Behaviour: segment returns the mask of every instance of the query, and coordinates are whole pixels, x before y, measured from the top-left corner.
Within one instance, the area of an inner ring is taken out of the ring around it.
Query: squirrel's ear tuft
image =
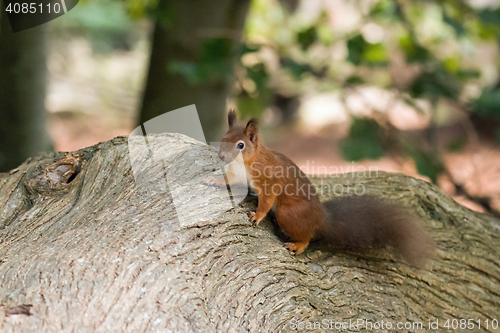
[[[237,119],[237,117],[236,113],[234,109],[233,109],[229,111],[228,116],[228,123],[229,127],[232,127],[235,123]]]
[[[258,119],[256,118],[251,118],[247,124],[245,131],[245,135],[250,139],[250,141],[254,143],[256,140],[257,135],[258,131]]]

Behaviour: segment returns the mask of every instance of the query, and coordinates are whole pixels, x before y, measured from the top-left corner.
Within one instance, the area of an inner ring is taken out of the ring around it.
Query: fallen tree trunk
[[[45,153],[28,160],[18,168],[0,177],[0,332],[136,332],[166,331],[177,332],[273,332],[303,329],[354,331],[375,330],[383,319],[385,330],[415,331],[420,322],[425,330],[438,319],[439,329],[444,329],[447,318],[451,329],[457,327],[465,331],[460,320],[473,319],[474,331],[496,331],[493,320],[500,320],[500,225],[498,220],[463,207],[429,183],[399,174],[377,173],[354,173],[333,177],[312,179],[321,189],[349,190],[361,186],[369,193],[399,202],[418,214],[437,244],[436,256],[422,269],[413,268],[386,251],[349,252],[327,250],[313,243],[303,255],[295,257],[286,250],[267,217],[257,228],[252,226],[246,215],[249,206],[235,208],[216,216],[210,213],[223,208],[222,192],[206,186],[202,194],[174,193],[176,176],[198,185],[211,163],[203,144],[179,135],[149,136],[146,152],[129,150],[126,138],[118,138],[72,153]],[[176,212],[175,200],[189,208],[191,223],[183,223]],[[165,147],[161,164],[146,164],[157,147]],[[166,174],[171,191],[159,185]],[[412,329],[397,327],[399,322],[414,325]],[[335,195],[323,190],[323,199]]]

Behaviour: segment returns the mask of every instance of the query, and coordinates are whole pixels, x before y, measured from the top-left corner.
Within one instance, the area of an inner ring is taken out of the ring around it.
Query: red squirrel
[[[371,195],[341,197],[321,203],[317,194],[310,181],[297,165],[286,156],[264,146],[259,137],[259,127],[257,118],[252,119],[244,126],[238,125],[236,113],[233,109],[228,115],[229,129],[221,141],[221,145],[218,155],[221,160],[228,163],[233,161],[237,156],[242,155],[249,187],[258,193],[258,206],[256,212],[249,212],[250,221],[257,225],[274,206],[277,224],[293,241],[285,244],[289,251],[297,255],[302,253],[313,239],[320,239],[339,246],[353,248],[380,248],[390,245],[401,253],[408,263],[418,266],[430,252],[433,242],[423,228],[413,216],[402,207]],[[231,163],[225,177],[230,185],[241,181],[241,176],[231,167]],[[224,178],[217,180],[209,176],[204,182],[210,185],[225,187],[226,183]]]

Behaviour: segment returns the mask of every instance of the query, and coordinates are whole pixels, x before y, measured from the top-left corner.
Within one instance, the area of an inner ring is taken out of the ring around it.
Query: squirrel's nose
[[[219,152],[218,156],[223,162],[225,159],[225,155],[220,153]]]

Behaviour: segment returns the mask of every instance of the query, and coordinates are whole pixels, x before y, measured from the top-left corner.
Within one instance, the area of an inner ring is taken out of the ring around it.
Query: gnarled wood
[[[498,220],[470,210],[458,204],[432,184],[399,174],[365,173],[312,179],[323,191],[323,198],[334,196],[325,189],[348,192],[363,185],[367,192],[399,202],[418,214],[438,245],[436,256],[424,269],[413,268],[386,251],[349,252],[328,250],[314,243],[302,255],[295,257],[288,252],[267,218],[257,227],[252,226],[246,215],[249,206],[234,208],[214,218],[203,219],[205,212],[221,207],[220,191],[210,187],[200,187],[201,195],[181,194],[181,198],[189,207],[197,223],[180,224],[177,218],[172,196],[157,189],[164,174],[171,180],[178,176],[197,185],[204,176],[201,171],[210,169],[210,160],[203,144],[182,136],[170,134],[149,137],[149,148],[164,147],[163,164],[143,170],[144,181],[140,186],[135,182],[126,138],[118,138],[72,153],[47,153],[36,156],[0,179],[0,332],[153,332],[264,332],[293,331],[292,323],[319,322],[324,319],[340,322],[362,319],[374,322],[422,322],[424,330],[429,320],[440,319],[441,330],[446,319],[500,320],[500,225]],[[6,315],[6,309],[31,303],[30,315]],[[139,151],[134,156],[140,161],[148,158],[148,153]],[[495,331],[491,327],[478,329],[476,324],[474,331]]]

